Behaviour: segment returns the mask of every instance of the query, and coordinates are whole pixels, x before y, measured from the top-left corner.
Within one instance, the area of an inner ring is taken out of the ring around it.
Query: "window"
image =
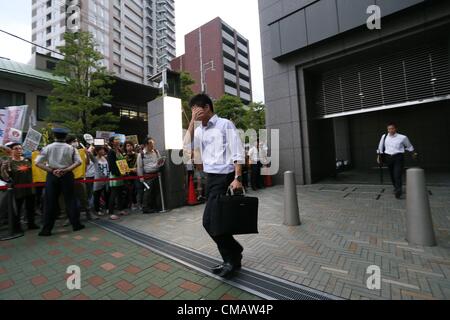
[[[52,6],[52,1],[50,0],[48,0],[46,4],[46,7],[49,8]]]
[[[47,13],[46,20],[46,21],[50,21],[52,19],[52,15],[50,12],[48,15]]]
[[[46,42],[46,46],[49,47],[51,46],[51,39],[48,39]]]
[[[47,60],[46,63],[46,69],[50,70],[54,70],[56,67],[56,63],[52,61]]]
[[[43,121],[48,117],[49,113],[48,98],[44,96],[37,96],[37,118],[39,121]]]
[[[52,32],[52,27],[50,26],[49,25],[46,29],[46,33],[48,34]]]
[[[0,108],[3,108],[11,106],[16,106],[25,105],[26,103],[26,97],[25,93],[9,91],[4,90],[0,90]]]

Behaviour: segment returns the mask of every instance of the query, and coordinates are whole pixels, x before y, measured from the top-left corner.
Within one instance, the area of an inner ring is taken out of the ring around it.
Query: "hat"
[[[69,130],[64,128],[53,128],[52,131],[53,133],[60,134],[67,134],[65,135],[69,134]]]
[[[22,144],[17,142],[10,142],[5,145],[5,146],[11,149],[12,149],[17,146],[22,146]]]

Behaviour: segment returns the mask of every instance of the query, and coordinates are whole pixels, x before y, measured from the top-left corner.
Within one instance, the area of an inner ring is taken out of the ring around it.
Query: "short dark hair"
[[[155,140],[151,137],[150,136],[146,138],[145,141],[144,146],[145,144],[145,146],[149,144],[149,141],[151,141],[155,142]]]
[[[77,140],[77,137],[73,136],[74,135],[69,135],[68,137],[67,135],[66,142],[68,144],[70,144]]]
[[[127,146],[130,145],[134,148],[135,146],[133,142],[128,140],[126,142],[125,140],[124,146],[125,150]]]
[[[202,107],[200,108],[205,108],[206,106],[210,106],[211,111],[214,112],[214,108],[213,103],[211,99],[208,95],[204,94],[198,94],[191,99],[189,104],[190,108],[193,108],[195,106]]]
[[[57,132],[53,132],[54,138],[57,140],[61,141],[65,140],[68,134],[67,133]]]
[[[397,124],[394,122],[389,122],[387,125],[387,127],[392,126],[396,128],[397,128]]]

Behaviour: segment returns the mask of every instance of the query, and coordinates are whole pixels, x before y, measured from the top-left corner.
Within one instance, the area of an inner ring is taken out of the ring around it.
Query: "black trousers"
[[[54,226],[58,208],[58,200],[61,193],[62,193],[64,200],[66,213],[73,228],[76,228],[80,226],[80,213],[76,204],[75,189],[75,182],[73,173],[68,173],[60,178],[50,173],[47,176],[45,190],[45,210],[43,218],[43,231],[51,231]]]
[[[143,195],[143,199],[142,203],[143,207],[143,211],[147,211],[154,210],[160,211],[160,183],[158,178],[153,178],[155,179],[146,180],[145,183],[151,188],[149,189],[144,189]]]
[[[237,242],[231,234],[217,234],[215,231],[216,228],[215,215],[218,209],[218,200],[219,196],[225,194],[227,191],[229,186],[234,179],[235,174],[234,172],[229,174],[208,174],[206,191],[207,201],[203,217],[203,225],[205,229],[209,234],[216,244],[224,262],[228,262],[232,264],[239,264],[241,260],[241,255],[243,251],[243,247]],[[239,221],[235,222],[239,224]]]
[[[25,203],[25,208],[28,226],[36,224],[35,223],[35,197],[33,194],[22,198],[16,199],[15,198],[17,212],[14,218],[14,228],[19,229],[21,229],[21,224],[20,222],[22,209]]]
[[[386,163],[389,169],[391,180],[394,187],[395,192],[398,193],[402,193],[403,174],[404,168],[404,154],[402,153],[398,153],[400,154],[390,155],[386,155],[385,158]]]
[[[105,185],[102,189],[94,191],[94,209],[96,213],[100,212],[101,208],[100,207],[100,200],[102,195],[102,193],[107,207],[109,204],[109,191]]]
[[[126,196],[124,193],[124,186],[119,186],[117,187],[110,187],[110,191],[108,205],[109,215],[113,215],[115,209],[117,204],[117,206],[118,210],[121,211],[125,209]]]
[[[251,164],[251,185],[253,189],[260,189],[263,187],[261,183],[261,167],[259,163],[257,164]]]

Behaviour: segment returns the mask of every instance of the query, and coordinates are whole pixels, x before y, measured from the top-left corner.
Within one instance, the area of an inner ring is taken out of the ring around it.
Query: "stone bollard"
[[[295,179],[294,172],[290,171],[284,172],[284,191],[285,195],[284,204],[284,225],[291,226],[297,226],[301,224],[300,219],[298,203],[297,198],[296,184]]]
[[[407,171],[407,208],[406,212],[407,228],[407,241],[411,244],[426,246],[435,246],[436,242],[431,215],[424,170],[419,168],[413,168],[408,170]]]

